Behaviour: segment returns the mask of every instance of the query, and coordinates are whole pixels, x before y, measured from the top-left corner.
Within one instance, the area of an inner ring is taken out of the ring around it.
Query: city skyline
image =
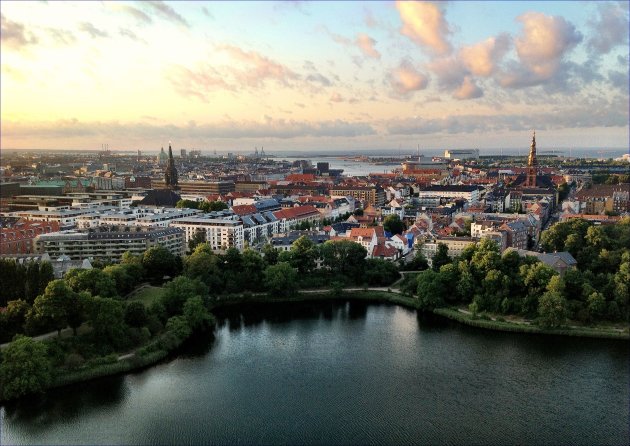
[[[119,150],[155,150],[171,139],[180,147],[240,151],[262,145],[268,150],[340,150],[416,148],[523,147],[535,127],[541,136],[541,147],[628,147],[628,4],[624,2],[437,2],[326,2],[182,3],[178,2],[54,3],[2,2],[1,149],[97,149],[105,142]]]

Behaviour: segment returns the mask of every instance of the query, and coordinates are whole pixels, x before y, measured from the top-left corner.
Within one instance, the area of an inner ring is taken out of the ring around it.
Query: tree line
[[[549,252],[568,250],[578,261],[578,269],[568,270],[563,276],[534,257],[522,257],[512,250],[500,255],[497,245],[488,239],[466,248],[461,255],[453,259],[448,258],[446,246],[442,245],[433,260],[433,268],[418,275],[416,279],[405,284],[405,290],[410,293],[417,292],[419,308],[427,309],[450,305],[459,306],[465,303],[473,314],[490,313],[504,315],[519,315],[536,319],[543,327],[560,327],[570,319],[588,324],[605,320],[616,321],[629,320],[630,280],[630,219],[624,219],[619,224],[608,226],[595,226],[583,220],[556,224],[542,235],[541,246]]]

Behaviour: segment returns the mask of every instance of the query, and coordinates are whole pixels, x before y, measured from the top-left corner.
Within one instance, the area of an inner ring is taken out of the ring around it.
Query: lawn
[[[128,300],[134,301],[135,300],[140,301],[146,306],[144,307],[149,307],[156,301],[160,298],[164,291],[162,287],[151,286],[149,285],[144,285],[143,287],[133,292]]]

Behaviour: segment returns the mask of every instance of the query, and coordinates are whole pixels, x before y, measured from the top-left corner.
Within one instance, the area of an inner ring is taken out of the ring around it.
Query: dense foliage
[[[21,264],[11,259],[0,259],[0,282],[2,285],[2,291],[0,294],[0,307],[5,307],[10,300],[22,299],[31,305],[34,301],[36,296],[42,293],[49,281],[54,278],[53,267],[49,262],[28,262]]]
[[[569,270],[562,276],[533,257],[522,258],[513,250],[500,255],[497,246],[489,240],[484,240],[465,249],[461,255],[454,259],[447,259],[446,251],[439,249],[433,260],[434,269],[419,274],[416,283],[420,309],[430,309],[441,306],[466,304],[474,314],[485,312],[506,315],[519,315],[531,318],[537,318],[540,325],[550,328],[562,326],[568,319],[585,323],[590,323],[601,320],[619,321],[629,319],[630,283],[630,219],[624,219],[619,224],[607,226],[595,226],[583,220],[578,219],[569,222],[556,224],[542,235],[541,246],[548,251],[568,251],[578,260],[578,269]]]

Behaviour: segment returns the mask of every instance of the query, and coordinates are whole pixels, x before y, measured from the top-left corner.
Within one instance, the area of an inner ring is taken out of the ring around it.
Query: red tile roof
[[[274,212],[273,215],[280,220],[285,219],[289,220],[292,219],[307,218],[313,216],[317,216],[321,214],[319,212],[314,206],[308,205],[290,208],[286,208]]]

